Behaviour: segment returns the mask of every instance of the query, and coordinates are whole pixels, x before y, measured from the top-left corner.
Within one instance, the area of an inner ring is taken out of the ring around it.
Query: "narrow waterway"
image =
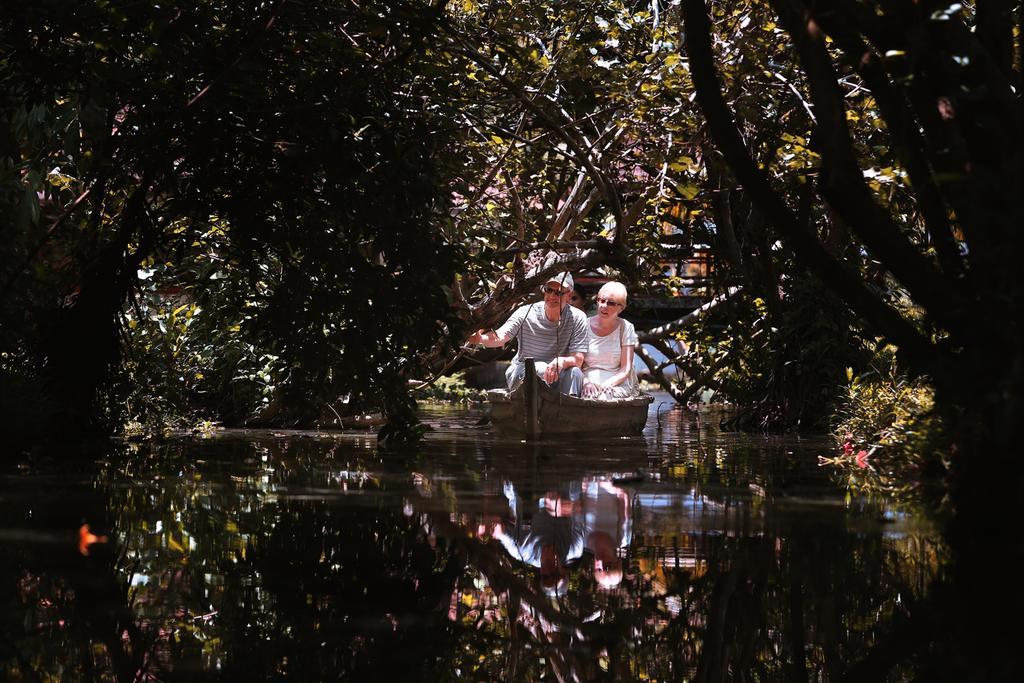
[[[433,428],[422,445],[401,451],[380,451],[371,433],[221,431],[211,438],[181,437],[159,445],[118,444],[83,461],[55,453],[4,461],[0,489],[1,679],[14,681],[147,680],[502,680],[831,680],[870,653],[932,580],[942,551],[933,526],[886,503],[852,498],[817,461],[830,447],[826,440],[720,432],[714,411],[684,412],[659,397],[642,438],[531,444],[498,440],[477,410],[430,406],[422,414]],[[898,666],[891,679],[913,678]]]

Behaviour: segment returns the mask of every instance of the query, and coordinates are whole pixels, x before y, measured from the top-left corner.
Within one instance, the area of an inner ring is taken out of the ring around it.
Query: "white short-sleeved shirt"
[[[621,347],[626,346],[637,346],[638,338],[633,324],[625,319],[619,318],[619,326],[607,335],[601,336],[595,334],[589,323],[587,324],[588,346],[585,357],[585,366],[618,372],[621,364]]]
[[[495,330],[500,337],[515,337],[518,342],[518,351],[512,363],[521,363],[523,358],[532,357],[538,361],[548,362],[556,357],[578,352],[586,353],[589,346],[588,338],[589,324],[586,315],[580,310],[568,305],[563,308],[558,322],[549,321],[544,312],[544,304],[539,302],[519,307],[502,326]]]
[[[633,324],[627,320],[620,318],[619,323],[615,330],[604,336],[596,335],[588,322],[587,326],[588,338],[588,349],[585,355],[583,371],[586,377],[597,383],[602,383],[620,371],[623,346],[637,346],[638,338]],[[629,377],[620,386],[625,390],[632,390],[635,385],[633,378]]]

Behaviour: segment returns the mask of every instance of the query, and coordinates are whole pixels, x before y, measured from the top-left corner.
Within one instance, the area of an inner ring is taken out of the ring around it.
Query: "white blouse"
[[[606,336],[600,336],[594,333],[593,329],[588,323],[588,350],[585,355],[583,370],[585,377],[596,383],[603,383],[620,371],[622,355],[622,346],[637,346],[638,338],[633,323],[620,318],[618,327]],[[636,385],[635,375],[631,375],[618,386],[628,392],[632,392]]]

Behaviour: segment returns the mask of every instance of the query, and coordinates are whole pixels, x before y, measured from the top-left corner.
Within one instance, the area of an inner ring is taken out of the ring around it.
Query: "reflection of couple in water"
[[[579,563],[586,550],[593,558],[594,577],[600,587],[611,589],[619,585],[623,577],[622,561],[618,551],[627,547],[630,541],[630,524],[628,495],[605,478],[589,478],[573,482],[559,490],[548,490],[538,501],[535,509],[525,509],[512,484],[506,481],[503,489],[509,503],[510,519],[495,526],[493,535],[512,557],[539,570],[542,587],[548,595],[564,595],[568,582],[568,570]]]
[[[592,645],[583,643],[604,630],[590,622],[597,618],[593,608],[602,609],[594,598],[594,588],[616,592],[623,581],[623,552],[631,542],[630,496],[607,477],[591,477],[530,492],[528,488],[505,481],[500,491],[490,485],[484,489],[478,516],[452,510],[449,500],[423,476],[415,473],[412,480],[419,497],[407,503],[406,514],[421,514],[425,530],[431,538],[435,529],[462,544],[473,568],[473,587],[467,586],[465,575],[454,583],[449,608],[449,619],[455,623],[467,623],[474,632],[486,624],[507,620],[514,641],[522,637],[539,645],[545,664],[558,680],[593,680],[599,666],[607,667],[606,633]],[[511,569],[503,555],[538,571],[538,583]],[[578,613],[585,605],[590,616],[584,620]],[[476,528],[461,526],[471,518]],[[569,592],[570,574],[574,574],[573,591]]]

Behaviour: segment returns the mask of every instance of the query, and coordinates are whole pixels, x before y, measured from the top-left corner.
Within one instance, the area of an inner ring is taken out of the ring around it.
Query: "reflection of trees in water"
[[[106,508],[121,544],[118,554],[97,552],[86,572],[55,567],[51,558],[7,558],[21,580],[10,602],[31,607],[10,612],[37,625],[32,634],[16,630],[8,617],[4,631],[17,634],[23,658],[6,657],[8,678],[34,680],[61,661],[64,681],[115,675],[122,681],[143,670],[160,679],[348,678],[522,680],[744,680],[838,679],[855,664],[875,657],[892,624],[899,626],[913,613],[935,566],[934,548],[918,536],[887,537],[883,527],[824,535],[821,526],[804,526],[757,509],[757,499],[704,498],[688,489],[658,488],[659,495],[692,499],[667,506],[673,513],[656,515],[641,487],[623,485],[631,500],[632,540],[620,553],[626,573],[612,589],[599,585],[590,552],[567,571],[565,591],[553,597],[546,594],[537,569],[513,558],[489,534],[495,523],[508,517],[500,479],[487,474],[465,489],[447,482],[367,470],[381,464],[370,448],[291,441],[217,445],[184,458],[178,445],[110,461],[93,492],[98,519]],[[699,527],[727,508],[731,526]],[[527,495],[535,503],[553,483],[544,480]],[[716,492],[714,472],[702,471],[701,486]]]
[[[675,563],[650,561],[662,548],[647,548],[648,557],[639,559],[635,587],[666,606],[661,620],[643,625],[651,635],[637,654],[644,672],[652,678],[670,678],[688,670],[697,681],[732,679],[808,680],[810,672],[824,672],[833,681],[868,650],[894,612],[907,610],[915,592],[895,570],[898,561],[894,549],[880,542],[857,546],[841,538],[822,539],[791,533],[784,539],[772,537],[729,538],[717,535],[691,539],[689,545],[697,547],[700,558],[694,569],[670,567]]]
[[[129,608],[126,585],[115,577],[114,568],[120,559],[114,546],[106,542],[80,546],[79,529],[85,520],[97,531],[108,529],[103,495],[88,488],[73,486],[79,462],[58,477],[44,477],[30,486],[45,488],[45,497],[21,485],[0,495],[0,526],[3,546],[0,555],[0,669],[0,679],[14,681],[69,681],[110,679],[129,680],[147,669],[147,661],[154,650],[155,633],[138,622]]]
[[[20,576],[3,633],[16,647],[2,661],[2,679],[35,681],[55,675],[61,680],[262,680],[279,676],[299,680],[380,676],[394,680],[427,679],[446,672],[449,635],[443,609],[459,566],[455,554],[430,542],[421,526],[403,514],[395,498],[360,468],[359,458],[327,468],[331,455],[323,446],[281,444],[222,444],[192,459],[183,459],[180,447],[157,448],[139,457],[114,457],[96,480],[93,520],[108,510],[120,541],[118,554],[99,552],[81,559],[69,530],[64,560],[51,554],[15,557],[2,576]],[[360,499],[357,506],[342,491],[346,488]],[[74,526],[63,520],[51,526],[73,530]],[[77,508],[65,515],[76,519],[84,510]]]
[[[226,647],[225,670],[235,677],[255,678],[280,668],[300,680],[314,680],[328,670],[334,676],[382,676],[385,681],[429,677],[436,667],[436,652],[446,650],[442,606],[459,567],[457,554],[431,548],[420,528],[394,509],[384,508],[368,513],[308,502],[290,502],[283,507],[264,543],[226,573],[226,587],[233,596],[221,609],[221,629],[235,640]],[[247,585],[255,577],[259,577],[259,586]]]
[[[629,568],[625,583],[612,591],[601,591],[586,560],[571,573],[568,592],[554,600],[545,596],[535,571],[513,561],[495,544],[468,537],[470,563],[451,597],[449,618],[491,638],[465,636],[468,660],[487,656],[497,637],[504,658],[490,657],[484,666],[489,677],[538,672],[548,665],[560,680],[609,677],[615,680],[806,680],[824,675],[838,681],[851,666],[872,653],[874,644],[885,635],[888,623],[905,618],[920,600],[937,564],[933,549],[919,536],[886,539],[880,529],[868,537],[843,533],[823,538],[819,527],[786,526],[784,534],[772,530],[776,523],[769,518],[766,532],[733,538],[723,533],[689,532],[670,536],[646,534],[639,528],[626,556]],[[450,514],[427,514],[448,536],[468,535],[448,522]],[[898,667],[891,674],[898,679],[911,676]]]
[[[178,618],[164,626],[169,635],[161,659],[166,676],[175,671],[201,670],[209,677],[227,680],[254,680],[277,674],[299,680],[380,676],[400,680],[430,678],[448,637],[442,609],[457,569],[456,555],[431,543],[421,526],[403,514],[396,498],[352,460],[333,466],[323,446],[281,442],[217,448],[216,459],[183,466],[177,486],[161,482],[112,489],[111,506],[122,513],[127,543],[137,561],[129,570],[146,579],[133,591],[138,607]],[[185,571],[190,591],[167,591],[175,571]],[[145,472],[134,472],[133,480],[146,481]],[[241,474],[223,477],[222,467]]]
[[[488,659],[487,674],[498,679],[510,673],[537,672],[547,663],[562,674],[571,671],[585,681],[606,675],[616,680],[807,680],[826,673],[829,680],[840,680],[844,671],[871,651],[873,644],[886,632],[886,622],[911,611],[920,594],[901,574],[899,551],[880,542],[866,549],[836,548],[815,540],[708,536],[697,541],[704,554],[694,567],[670,566],[664,548],[644,547],[631,560],[627,584],[612,592],[601,592],[586,567],[580,567],[570,581],[570,591],[554,601],[545,596],[532,572],[513,569],[488,556],[495,549],[477,541],[478,548],[470,553],[471,563],[454,592],[449,617],[470,629],[464,637],[467,661],[486,656],[497,641],[505,657]],[[848,554],[848,562],[836,565],[837,551]]]

